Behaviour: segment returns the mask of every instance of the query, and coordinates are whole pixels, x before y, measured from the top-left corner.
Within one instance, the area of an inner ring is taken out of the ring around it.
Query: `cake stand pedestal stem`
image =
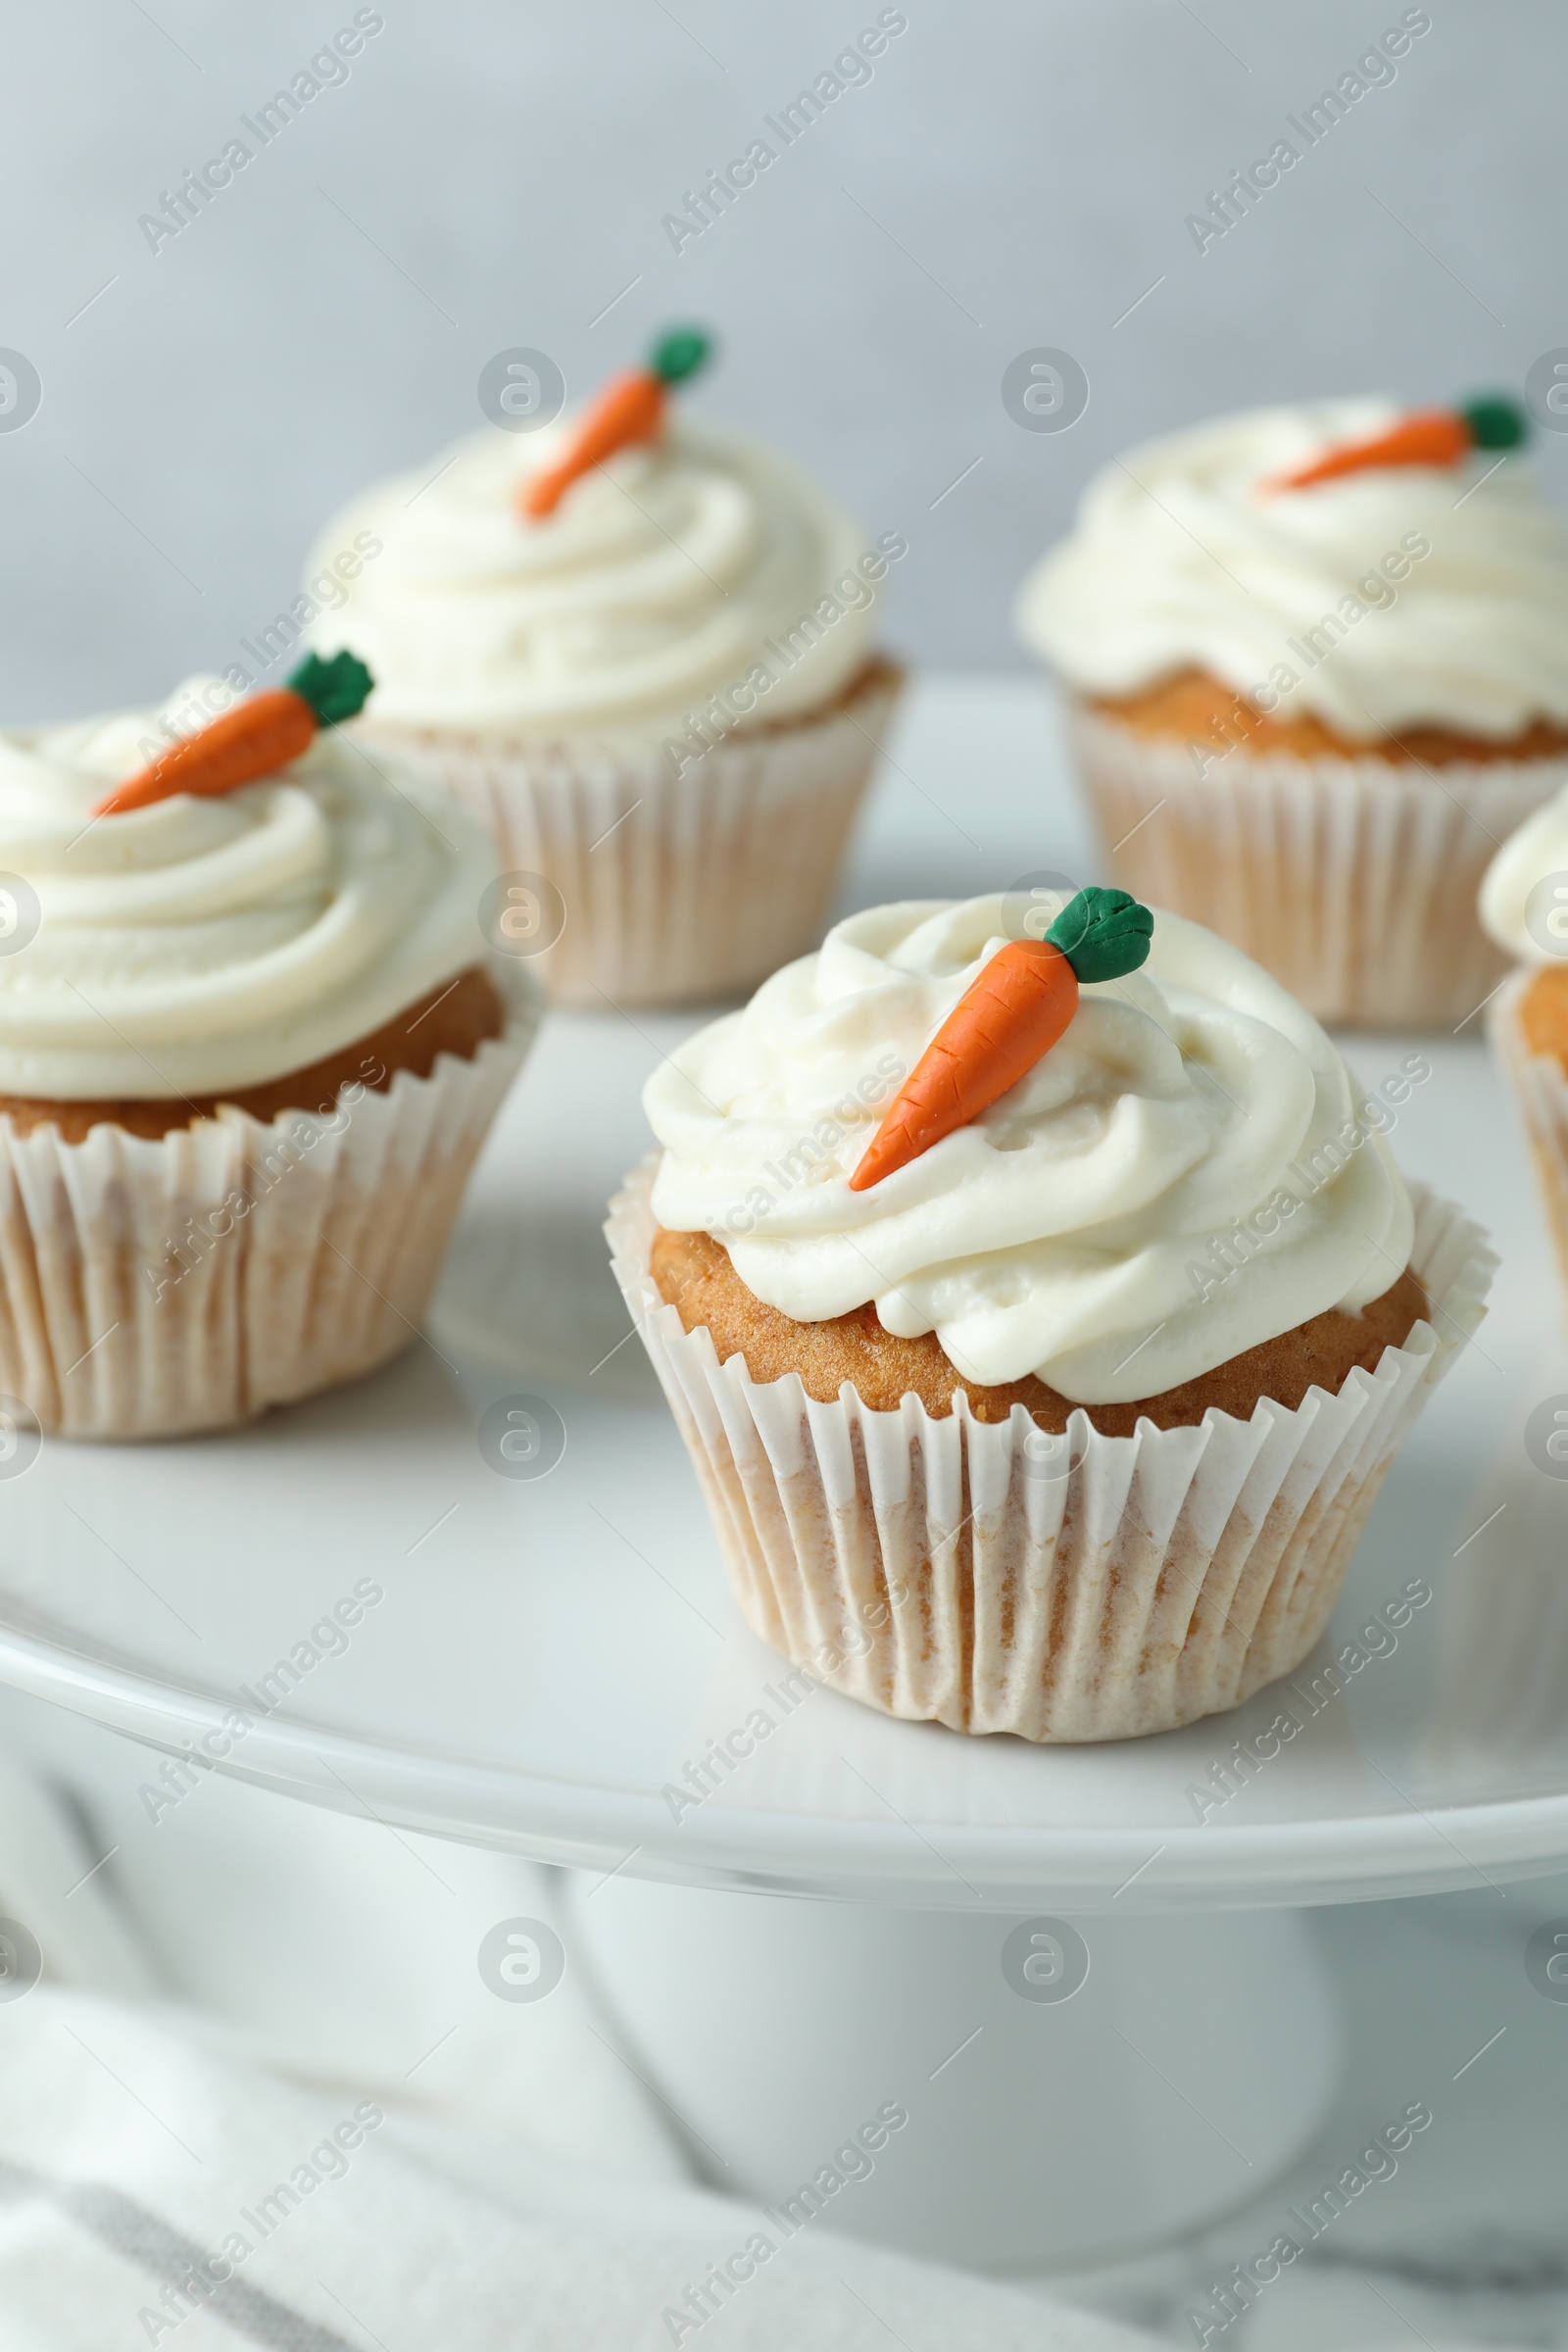
[[[566,1899],[571,1957],[592,1976],[632,2062],[667,2102],[710,2183],[772,2208],[777,2244],[806,2226],[1003,2274],[1073,2269],[1146,2250],[1253,2198],[1315,2134],[1335,2089],[1341,2052],[1337,2014],[1320,1961],[1300,1915],[1283,1910],[1054,1918],[1048,1897],[1026,1918],[721,1892],[648,1882],[570,1880]]]

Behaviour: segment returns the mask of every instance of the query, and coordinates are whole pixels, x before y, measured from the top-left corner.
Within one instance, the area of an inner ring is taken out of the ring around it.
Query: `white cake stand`
[[[1079,2265],[1153,2242],[1250,2195],[1312,2132],[1335,2084],[1337,2021],[1295,1907],[1526,1878],[1568,1861],[1568,1484],[1525,1446],[1530,1412],[1568,1386],[1551,1274],[1512,1119],[1480,1040],[1358,1040],[1353,1054],[1369,1081],[1420,1049],[1433,1063],[1395,1138],[1404,1161],[1494,1225],[1508,1251],[1494,1309],[1391,1472],[1328,1641],[1296,1680],[1302,1734],[1263,1765],[1235,1759],[1281,1705],[1279,1690],[1179,1735],[1096,1748],[1045,1749],[889,1721],[820,1689],[785,1706],[781,1665],[735,1614],[690,1467],[610,1281],[597,1229],[605,1197],[644,1146],[637,1088],[688,1017],[554,1018],[482,1163],[427,1340],[376,1378],[230,1437],[135,1448],[48,1444],[22,1475],[0,1476],[0,1679],[179,1756],[324,1804],[569,1866],[565,1962],[594,1976],[630,2060],[674,2112],[712,2177],[772,2203],[854,2168],[853,2133],[889,2132],[843,2221],[863,2234],[997,2269]],[[1047,723],[1031,689],[933,691],[903,741],[854,895],[970,889],[1033,868],[1088,869],[1066,800],[1046,794]],[[559,1415],[565,1450],[544,1476],[502,1475],[490,1432],[520,1397]],[[1330,1657],[1413,1583],[1431,1593],[1334,1696],[1320,1678]],[[710,1759],[760,1706],[775,1727],[723,1772]]]

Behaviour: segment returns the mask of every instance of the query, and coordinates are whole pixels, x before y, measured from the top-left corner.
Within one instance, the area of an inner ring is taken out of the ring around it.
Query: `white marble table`
[[[1568,1877],[1480,1892],[1323,1909],[1310,1917],[1348,2024],[1348,2059],[1341,2090],[1319,2133],[1288,2172],[1222,2223],[1144,2260],[1052,2280],[1054,2290],[1117,2313],[1193,2346],[1200,2338],[1189,2313],[1216,2317],[1212,2287],[1293,2229],[1306,2250],[1261,2290],[1243,2318],[1207,2341],[1249,2352],[1350,2352],[1351,2347],[1568,2345],[1568,2003],[1544,1999],[1526,1978],[1525,1945],[1544,1921],[1568,1925]],[[1398,2171],[1347,2197],[1347,2208],[1310,2240],[1294,2221],[1409,2102],[1425,2102],[1434,2120],[1396,2159]]]

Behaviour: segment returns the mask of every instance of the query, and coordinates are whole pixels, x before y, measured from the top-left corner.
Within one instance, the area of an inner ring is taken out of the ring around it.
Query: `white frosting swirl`
[[[376,719],[610,737],[678,735],[684,715],[762,663],[775,680],[756,703],[760,719],[794,715],[829,703],[869,659],[875,590],[858,564],[868,546],[858,526],[781,455],[691,416],[677,400],[660,443],[626,449],[571,485],[551,516],[529,521],[517,514],[516,495],[533,474],[558,463],[571,443],[575,420],[564,418],[531,436],[487,427],[458,442],[445,460],[371,488],[326,528],[312,558],[312,574],[329,572],[333,557],[367,531],[385,544],[310,632],[319,651],[351,646],[377,676]],[[769,655],[795,632],[794,659]]]
[[[1529,963],[1540,964],[1568,958],[1568,791],[1567,787],[1536,810],[1508,837],[1492,860],[1483,881],[1478,904],[1482,924],[1494,941],[1506,952]]]
[[[647,1083],[644,1105],[664,1152],[652,1202],[664,1227],[712,1233],[755,1295],[800,1322],[827,1319],[873,1300],[884,1327],[906,1338],[932,1331],[963,1376],[992,1387],[1034,1373],[1078,1403],[1128,1401],[1172,1388],[1337,1304],[1353,1312],[1394,1284],[1408,1262],[1414,1228],[1405,1187],[1341,1057],[1316,1022],[1248,957],[1201,927],[1158,911],[1149,962],[1128,978],[1084,988],[1070,1028],[1025,1079],[983,1115],[863,1194],[847,1185],[899,1081],[1005,935],[1001,898],[910,903],[860,912],[832,929],[819,953],[782,968],[744,1008],[696,1034]]]
[[[1015,613],[1020,635],[1079,690],[1115,698],[1194,666],[1285,715],[1308,710],[1353,738],[1424,722],[1490,739],[1506,739],[1539,717],[1568,721],[1568,533],[1513,456],[1479,453],[1457,468],[1373,467],[1297,491],[1270,491],[1265,483],[1342,444],[1384,430],[1400,412],[1390,401],[1357,399],[1250,412],[1145,445],[1098,474],[1085,495],[1073,534],[1042,560],[1022,585]]]
[[[37,898],[37,935],[0,958],[0,1092],[54,1100],[169,1099],[259,1085],[338,1052],[486,955],[476,908],[497,861],[482,828],[432,787],[326,731],[306,756],[269,778],[212,798],[174,795],[142,808],[91,820],[107,786],[135,774],[170,731],[183,734],[233,698],[220,680],[193,677],[161,709],[0,735],[0,880],[18,876]]]

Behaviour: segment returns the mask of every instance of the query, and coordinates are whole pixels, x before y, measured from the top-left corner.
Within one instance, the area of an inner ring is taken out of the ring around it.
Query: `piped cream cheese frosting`
[[[1568,792],[1566,788],[1537,809],[1502,844],[1486,871],[1478,903],[1483,927],[1501,949],[1525,962],[1539,965],[1568,958]]]
[[[192,1097],[258,1085],[335,1054],[485,956],[477,905],[496,868],[495,853],[480,826],[432,787],[329,731],[278,774],[210,799],[177,794],[129,812],[92,818],[107,786],[134,776],[172,736],[187,734],[234,699],[220,679],[192,677],[159,708],[0,735],[0,874],[20,949],[0,953],[0,1093],[58,1101]]]
[[[1404,1271],[1414,1239],[1411,1202],[1369,1104],[1320,1026],[1250,959],[1203,928],[1157,909],[1148,963],[1118,981],[1083,985],[1071,1025],[1031,1073],[984,1113],[865,1193],[847,1183],[903,1077],[1007,933],[1002,897],[883,906],[840,922],[817,953],[782,968],[742,1008],[696,1033],[648,1081],[644,1107],[663,1152],[651,1201],[662,1226],[711,1233],[755,1296],[801,1323],[828,1319],[872,1301],[884,1328],[906,1338],[932,1332],[964,1378],[993,1387],[1035,1374],[1077,1403],[1127,1402],[1171,1389],[1332,1307],[1357,1312]]]
[[[1335,447],[1385,431],[1402,412],[1390,400],[1353,398],[1252,411],[1148,443],[1103,469],[1087,488],[1073,531],[1029,573],[1014,614],[1021,637],[1079,691],[1113,698],[1133,694],[1191,667],[1209,673],[1270,713],[1312,713],[1353,739],[1423,723],[1502,741],[1541,718],[1568,722],[1568,533],[1516,456],[1480,452],[1457,467],[1395,466],[1365,469],[1304,488],[1280,491],[1271,482]]]
[[[624,449],[572,484],[552,514],[532,521],[517,514],[518,491],[567,453],[578,419],[567,416],[531,436],[481,428],[422,468],[371,487],[326,529],[310,561],[313,575],[330,571],[334,553],[370,531],[384,546],[345,587],[345,601],[314,621],[311,640],[321,653],[350,645],[376,673],[375,718],[418,726],[504,729],[525,735],[663,738],[681,731],[687,714],[764,668],[769,683],[750,690],[758,719],[791,718],[831,703],[868,662],[886,554],[870,547],[860,527],[783,456],[754,440],[725,432],[680,410],[657,443]]]

